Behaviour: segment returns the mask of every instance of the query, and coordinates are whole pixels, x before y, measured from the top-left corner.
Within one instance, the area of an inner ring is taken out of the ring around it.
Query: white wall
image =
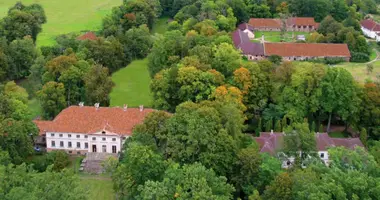
[[[247,33],[249,38],[250,39],[254,39],[255,37],[254,33],[251,31],[247,29],[246,28],[243,32]]]
[[[92,152],[93,145],[96,145],[97,152],[102,152],[102,145],[106,145],[106,149],[107,153],[112,153],[112,146],[115,145],[116,147],[116,153],[121,151],[122,145],[125,140],[122,140],[122,136],[114,133],[106,132],[106,134],[102,134],[101,132],[93,134],[89,134],[67,133],[57,133],[47,132],[46,135],[46,144],[48,149],[64,150],[71,151],[69,150],[75,151],[80,150],[85,151]],[[62,148],[60,145],[61,141],[65,144]],[[55,147],[52,146],[52,141],[55,141]],[[77,147],[77,142],[81,143],[80,144],[80,148]],[[88,148],[85,148],[85,143],[88,143]],[[71,141],[72,145],[70,148],[68,145]],[[105,138],[105,141],[102,139]],[[54,134],[54,136],[51,135]],[[71,137],[68,136],[71,135]],[[92,139],[95,138],[95,140]]]

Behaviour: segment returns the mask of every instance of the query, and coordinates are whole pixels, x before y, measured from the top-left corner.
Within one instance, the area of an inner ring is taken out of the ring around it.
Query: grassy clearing
[[[349,136],[347,133],[343,132],[330,132],[329,135],[330,137],[335,138],[348,138]]]
[[[115,199],[115,196],[113,188],[112,180],[108,178],[106,178],[95,176],[80,176],[81,182],[84,187],[88,190],[88,199],[95,200],[110,200]]]
[[[31,115],[33,119],[42,115],[42,108],[39,101],[35,98],[28,100],[28,105],[30,112],[31,110]]]
[[[105,15],[111,12],[112,7],[122,4],[122,0],[67,0],[63,1],[55,0],[22,0],[22,3],[27,4],[38,3],[42,5],[45,11],[47,18],[47,23],[43,25],[43,31],[39,35],[37,41],[37,45],[40,46],[50,45],[54,44],[54,37],[61,34],[73,32],[78,32],[84,30],[97,30],[101,27],[102,19]],[[6,15],[8,9],[20,0],[0,0],[0,18]]]
[[[166,17],[162,17],[158,19],[154,25],[152,29],[152,33],[156,33],[163,34],[166,32],[168,25],[168,19],[170,18]]]
[[[142,60],[136,60],[134,61],[126,67],[116,72],[112,75],[112,79],[116,85],[113,89],[110,95],[111,101],[111,106],[123,106],[123,104],[127,104],[131,107],[136,107],[140,105],[143,105],[150,108],[152,99],[149,86],[150,82],[150,78],[149,73],[147,67],[148,62],[147,58]]]
[[[264,35],[264,39],[269,42],[281,42],[281,32],[279,31],[255,31],[255,40],[260,40],[262,36],[263,35]],[[295,32],[286,32],[284,41],[287,42],[295,42],[295,37],[298,35],[305,35],[306,39],[310,33],[306,32],[301,32],[295,31]],[[294,33],[294,39],[293,37],[293,33]]]
[[[372,60],[376,59],[377,55],[376,51],[377,50],[373,49],[371,51],[370,57],[370,61],[372,61]]]
[[[354,79],[361,83],[364,83],[366,79],[376,80],[376,76],[379,75],[380,75],[380,61],[376,61],[372,63],[374,66],[373,72],[370,74],[367,73],[367,64],[363,63],[342,63],[335,66],[340,67],[347,69],[345,70],[347,70],[353,75]]]

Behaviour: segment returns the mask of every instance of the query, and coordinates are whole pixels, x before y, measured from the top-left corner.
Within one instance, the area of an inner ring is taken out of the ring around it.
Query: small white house
[[[114,107],[99,107],[99,103],[94,106],[83,106],[83,102],[78,106],[71,106],[65,109],[52,121],[47,121],[35,120],[34,122],[40,130],[38,138],[39,141],[44,141],[48,152],[56,150],[63,150],[71,154],[84,154],[89,152],[100,153],[107,153],[116,154],[122,150],[122,146],[126,139],[131,136],[134,126],[143,122],[146,115],[154,111],[153,109],[144,109],[142,105],[140,108]]]
[[[239,29],[248,35],[249,39],[251,39],[251,40],[255,38],[254,29],[252,25],[251,27],[251,25],[247,23],[243,23],[239,25],[238,28]]]
[[[380,24],[378,24],[374,21],[371,19],[365,19],[360,22],[362,31],[365,36],[377,40],[375,41],[380,41]]]

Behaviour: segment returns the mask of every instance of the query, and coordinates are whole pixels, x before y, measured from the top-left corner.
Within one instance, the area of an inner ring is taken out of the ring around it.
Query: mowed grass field
[[[102,178],[98,178],[90,176],[81,176],[81,183],[85,188],[88,192],[88,199],[93,200],[111,200],[115,199],[115,194],[113,188],[113,184],[111,179]]]
[[[112,79],[116,85],[114,87],[110,95],[111,102],[111,106],[122,106],[126,104],[130,107],[138,107],[139,105],[143,105],[146,107],[150,107],[152,102],[149,85],[151,80],[149,74],[147,67],[148,62],[147,58],[142,60],[136,60],[131,63],[126,67],[119,70],[112,75]]]
[[[255,38],[254,42],[258,40],[261,40],[262,35],[264,35],[264,37],[265,41],[272,42],[281,42],[281,32],[279,31],[255,31]],[[293,32],[286,32],[285,37],[285,42],[295,42],[295,37],[298,35],[303,35],[307,38],[310,33],[306,32],[302,32],[296,31],[294,33],[294,39],[293,36]]]
[[[42,5],[45,11],[47,18],[47,23],[43,25],[43,31],[38,35],[37,44],[39,46],[51,45],[55,43],[54,38],[58,35],[73,32],[78,32],[84,30],[98,30],[101,26],[102,22],[102,18],[112,11],[112,7],[117,6],[122,4],[122,0],[51,0],[21,0],[23,4],[29,5],[27,4],[37,3]],[[7,13],[8,9],[20,0],[4,0],[0,0],[0,18],[4,17]]]
[[[373,72],[369,74],[367,72],[367,64],[363,63],[342,63],[335,66],[344,68],[350,72],[354,78],[356,80],[360,83],[364,83],[366,79],[376,80],[376,76],[379,75],[380,75],[380,61],[376,61],[372,63],[374,66]]]

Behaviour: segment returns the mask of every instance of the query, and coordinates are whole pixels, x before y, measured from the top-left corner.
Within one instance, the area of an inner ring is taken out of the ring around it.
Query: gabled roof
[[[88,32],[78,37],[77,40],[95,40],[97,39],[97,35],[96,37],[95,33],[91,32]]]
[[[62,111],[53,121],[33,121],[40,128],[40,134],[43,134],[47,132],[72,133],[76,133],[91,134],[102,131],[107,131],[123,135],[131,135],[133,129],[135,125],[142,123],[146,115],[154,111],[153,109],[143,109],[141,112],[139,108],[129,108],[125,110],[123,108],[115,107],[101,107],[97,108],[88,106],[70,106]]]
[[[315,135],[316,139],[316,143],[318,151],[327,151],[331,147],[337,147],[341,146],[352,150],[356,147],[360,146],[361,147],[365,147],[362,143],[359,138],[332,138],[326,133],[316,133]],[[282,150],[284,146],[284,134],[276,132],[261,132],[259,137],[254,137],[260,148],[260,152],[264,153],[268,153],[274,156],[277,152]]]
[[[277,19],[265,18],[252,18],[249,20],[249,24],[253,26],[255,28],[281,28],[281,20]]]
[[[239,29],[238,29],[232,33],[232,39],[236,49],[240,49],[244,55],[256,55],[263,56],[264,54],[264,49],[263,44],[259,43],[255,43],[251,42],[249,38],[247,33],[244,32]]]
[[[247,29],[251,31],[254,31],[254,27],[247,23],[241,23],[243,24],[239,24],[238,28],[242,31],[246,30]]]
[[[272,55],[276,55],[284,57],[300,56],[319,57],[350,57],[350,52],[348,48],[347,44],[335,44],[313,43],[264,43],[265,55],[268,56]]]
[[[365,19],[366,20],[362,20],[360,23],[362,27],[371,31],[380,32],[380,24],[377,23],[371,19]]]
[[[290,26],[294,25],[299,26],[317,26],[318,23],[315,22],[314,18],[310,17],[292,17],[287,20],[287,25]]]

